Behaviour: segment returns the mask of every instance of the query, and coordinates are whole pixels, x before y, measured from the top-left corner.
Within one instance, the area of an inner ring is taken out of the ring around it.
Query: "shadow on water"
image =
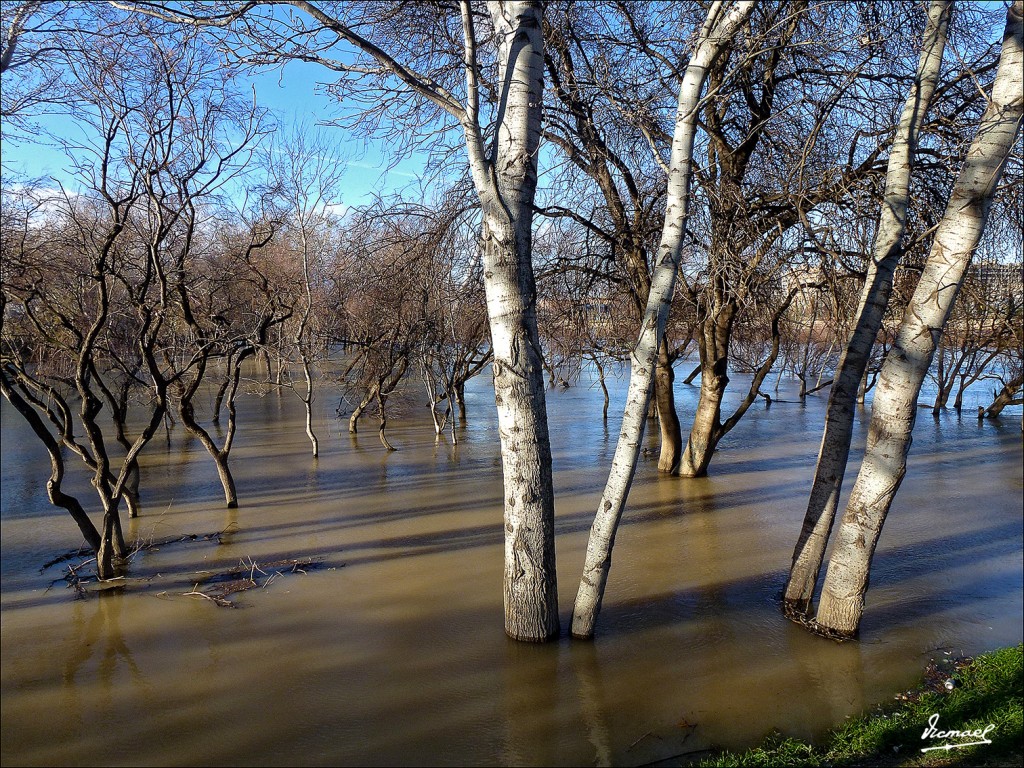
[[[620,601],[603,609],[597,632],[598,637],[615,633],[642,632],[647,629],[684,622],[694,617],[746,612],[752,605],[777,605],[788,573],[781,569],[740,579],[723,579],[701,583],[700,587]],[[1020,551],[1019,525],[1010,523],[990,526],[969,537],[946,536],[881,551],[876,557],[872,573],[872,587],[898,586],[900,581],[914,578],[921,572],[938,575],[942,570],[960,567],[965,558],[980,563],[985,560],[1005,559]],[[899,622],[912,623],[928,618],[929,614],[941,612],[948,604],[949,595],[901,599],[898,603],[878,609],[870,605],[872,599],[869,591],[869,613],[874,623],[889,626]],[[984,594],[992,585],[986,578],[957,585],[957,593]]]
[[[384,452],[370,423],[355,441],[329,415],[331,404],[320,398],[321,457],[314,464],[302,429],[301,405],[295,397],[243,397],[239,439],[231,455],[242,506],[227,512],[215,473],[200,445],[176,433],[145,456],[145,512],[127,530],[142,539],[227,531],[220,541],[198,540],[140,553],[129,590],[78,601],[47,585],[55,573],[37,574],[38,565],[76,543],[73,523],[49,508],[36,479],[46,455],[17,450],[22,429],[3,412],[2,735],[3,764],[142,763],[259,764],[641,764],[717,744],[738,749],[775,728],[808,739],[914,682],[930,649],[951,646],[969,653],[1020,641],[1022,522],[1019,430],[949,418],[919,422],[908,475],[879,544],[861,642],[840,645],[812,636],[779,615],[778,602],[817,452],[823,401],[754,410],[724,442],[706,479],[660,477],[653,457],[642,460],[620,532],[596,641],[526,646],[505,640],[502,628],[501,470],[491,395],[481,380],[470,393],[470,420],[457,445],[435,440],[427,419],[393,422],[398,453]],[[619,423],[600,419],[601,393],[579,388],[550,394],[561,615],[566,632],[587,540]],[[240,594],[236,611],[188,595],[195,574],[250,561],[263,563],[298,557],[318,557],[325,567]],[[621,408],[622,383],[613,390],[612,414]],[[862,415],[853,452],[863,451]],[[684,419],[695,392],[680,397]]]

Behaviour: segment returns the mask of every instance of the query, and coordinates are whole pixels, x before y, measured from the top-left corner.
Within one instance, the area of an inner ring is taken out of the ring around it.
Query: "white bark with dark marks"
[[[681,85],[669,167],[665,222],[656,258],[651,287],[638,341],[631,355],[631,376],[620,434],[606,486],[593,523],[582,577],[574,608],[572,631],[574,638],[592,638],[609,572],[615,536],[633,478],[640,451],[650,399],[659,344],[664,334],[682,250],[689,208],[693,163],[693,149],[702,90],[709,68],[753,10],[755,2],[737,2],[727,11],[723,2],[714,2],[701,31]]]
[[[825,427],[805,517],[795,550],[784,597],[786,610],[798,616],[806,615],[809,610],[838,504],[851,442],[858,394],[890,298],[893,275],[902,255],[911,179],[919,133],[938,80],[952,5],[951,0],[933,0],[930,6],[915,81],[903,108],[889,157],[885,190],[873,251],[859,305],[854,329],[838,365],[828,403]]]
[[[993,85],[991,97],[935,235],[929,257],[894,344],[882,368],[875,397],[864,460],[839,529],[821,595],[816,622],[823,630],[846,636],[856,635],[862,615],[871,562],[887,514],[904,475],[921,386],[934,355],[940,336],[984,229],[992,197],[1020,129],[1024,107],[1024,0],[1016,0],[1009,7],[997,74]]]
[[[481,237],[485,290],[493,355],[492,368],[503,462],[505,551],[504,578],[505,631],[512,639],[540,642],[559,635],[554,539],[554,499],[542,360],[536,318],[536,289],[532,261],[533,204],[537,185],[537,152],[540,144],[544,56],[542,29],[543,4],[532,0],[516,2],[492,2],[487,5],[496,31],[500,104],[492,154],[486,153],[479,118],[475,31],[468,3],[462,4],[466,46],[467,106],[463,121],[470,167],[484,216]]]

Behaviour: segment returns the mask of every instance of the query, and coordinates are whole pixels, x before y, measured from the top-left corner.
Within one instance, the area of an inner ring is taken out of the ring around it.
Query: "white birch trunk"
[[[790,576],[785,589],[784,604],[787,612],[803,617],[809,610],[838,503],[849,452],[858,392],[889,301],[894,271],[902,255],[911,177],[919,132],[938,81],[952,3],[948,0],[933,0],[930,6],[915,81],[904,105],[889,157],[884,202],[881,211],[871,260],[859,304],[856,323],[835,375],[827,409],[826,422],[805,518],[794,553]]]
[[[305,414],[305,430],[311,445],[313,458],[318,458],[319,448],[318,439],[313,429],[312,410],[312,405],[314,398],[314,387],[309,358],[305,344],[305,333],[312,312],[313,304],[309,260],[310,250],[306,228],[308,224],[308,217],[299,204],[302,251],[302,267],[306,301],[306,305],[294,340],[294,344],[299,354],[306,386],[305,394],[301,398],[304,404]]]
[[[481,241],[484,264],[484,281],[493,355],[493,376],[503,463],[505,551],[504,587],[505,631],[513,639],[540,642],[559,635],[554,539],[554,498],[542,363],[536,317],[536,291],[532,261],[532,226],[543,93],[543,65],[542,4],[534,0],[487,4],[497,33],[499,81],[502,90],[492,156],[485,154],[479,119],[475,40],[468,4],[463,4],[467,73],[467,111],[464,123],[470,166],[482,207],[483,221]]]
[[[617,528],[635,471],[645,427],[659,342],[664,335],[682,248],[688,212],[693,160],[692,155],[700,96],[709,68],[753,10],[755,3],[749,0],[737,3],[725,13],[722,2],[715,2],[709,12],[682,81],[669,166],[666,215],[647,304],[639,338],[631,356],[631,376],[620,434],[606,486],[592,527],[583,574],[574,608],[572,631],[573,637],[592,638],[611,564],[611,553]]]
[[[823,587],[816,622],[823,631],[850,637],[856,634],[862,614],[871,561],[888,510],[905,473],[920,388],[932,360],[940,336],[984,228],[991,200],[1021,125],[1024,108],[1024,56],[1024,0],[1016,0],[1009,6],[999,65],[990,100],[934,238],[929,257],[894,344],[884,364],[875,396],[865,458],[841,523]]]
[[[305,428],[306,434],[311,443],[312,449],[312,454],[314,458],[318,458],[319,448],[318,439],[313,429],[312,410],[312,404],[314,399],[313,380],[310,365],[308,358],[303,351],[301,357],[302,366],[304,374],[306,389],[305,394],[302,398],[304,404],[305,414]]]

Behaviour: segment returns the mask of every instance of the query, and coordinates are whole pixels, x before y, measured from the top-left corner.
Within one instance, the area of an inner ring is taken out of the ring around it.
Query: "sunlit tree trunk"
[[[1012,405],[1018,405],[1024,403],[1024,398],[1016,397],[1024,384],[1024,376],[1018,375],[1010,381],[1006,383],[995,397],[990,405],[982,411],[982,415],[986,418],[995,418],[999,416],[1005,407]]]
[[[305,392],[299,395],[305,410],[305,432],[310,441],[313,458],[317,458],[319,453],[319,442],[313,428],[312,406],[314,399],[314,383],[311,369],[307,335],[307,330],[313,309],[313,301],[310,268],[310,246],[306,229],[305,214],[301,223],[302,269],[306,303],[293,341],[298,353],[304,376]]]
[[[693,421],[683,454],[679,474],[685,477],[701,477],[706,475],[716,447],[723,434],[721,427],[721,410],[725,392],[729,382],[728,371],[729,342],[736,313],[736,305],[728,303],[715,311],[715,320],[702,322],[699,330],[698,343],[701,361],[701,372],[700,393]]]
[[[572,634],[579,638],[592,638],[609,571],[615,536],[633,478],[641,447],[659,345],[663,339],[683,245],[688,213],[693,164],[693,149],[700,98],[709,68],[753,10],[755,2],[739,2],[726,10],[723,2],[714,2],[701,31],[681,85],[668,174],[665,223],[656,257],[650,292],[637,343],[631,355],[631,375],[620,434],[606,486],[594,520],[587,549],[585,565],[574,608]]]
[[[858,390],[866,380],[866,370],[890,297],[893,273],[901,257],[909,197],[909,188],[919,133],[938,80],[951,7],[949,0],[935,0],[930,7],[914,85],[904,105],[888,163],[884,202],[881,210],[873,252],[858,310],[856,324],[836,371],[827,409],[826,422],[805,517],[795,550],[784,596],[785,610],[802,617],[809,611],[837,507],[848,457],[857,402],[864,402]]]
[[[1024,0],[1017,0],[1008,8],[1006,29],[991,97],[935,235],[929,257],[894,344],[882,368],[873,406],[865,457],[842,520],[824,583],[816,621],[821,629],[852,637],[859,627],[872,557],[886,516],[905,473],[920,388],[930,366],[939,338],[982,235],[992,198],[1020,128],[1024,104]]]
[[[311,443],[313,457],[317,459],[319,452],[319,442],[313,428],[312,405],[314,399],[313,382],[312,374],[310,364],[308,359],[303,353],[302,358],[302,365],[306,387],[302,400],[304,404],[305,414],[305,426],[306,434]]]
[[[209,432],[201,426],[195,417],[193,401],[198,388],[203,379],[204,360],[200,365],[199,369],[191,385],[183,390],[180,397],[178,412],[182,423],[188,432],[196,436],[213,459],[223,491],[227,508],[236,508],[238,504],[236,488],[228,461],[237,426],[237,414],[235,400],[239,383],[242,363],[252,353],[251,349],[240,354],[233,362],[229,360],[229,375],[231,383],[228,389],[225,401],[228,418],[226,434],[222,447],[218,447]]]
[[[469,3],[462,3],[468,99],[463,123],[471,172],[482,207],[482,245],[485,291],[493,354],[492,369],[503,463],[505,552],[504,577],[505,632],[514,639],[541,642],[559,635],[554,539],[554,500],[541,352],[536,317],[536,289],[532,261],[533,204],[537,182],[537,153],[540,142],[544,55],[542,29],[543,4],[534,0],[490,3],[488,7],[497,35],[498,80],[502,95],[493,155],[486,154],[480,122],[475,33]]]
[[[661,436],[660,442],[661,446],[658,467],[659,471],[670,474],[678,472],[682,449],[681,428],[675,404],[674,391],[675,375],[673,361],[668,350],[667,339],[663,336],[659,345],[655,368],[655,392]]]

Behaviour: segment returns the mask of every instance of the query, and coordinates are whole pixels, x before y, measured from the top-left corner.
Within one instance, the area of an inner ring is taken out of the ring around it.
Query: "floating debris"
[[[322,566],[321,562],[313,558],[285,559],[260,564],[251,558],[247,560],[240,560],[238,565],[219,572],[203,572],[203,577],[197,580],[192,590],[182,595],[206,598],[220,607],[238,607],[228,598],[233,595],[256,588],[264,589],[277,578],[283,575],[308,572]],[[200,585],[204,585],[206,589],[200,590]]]
[[[895,699],[900,701],[913,702],[918,701],[925,693],[945,693],[955,690],[959,683],[956,675],[963,668],[973,663],[973,657],[964,656],[953,658],[944,658],[937,662],[933,658],[928,664],[925,671],[923,684],[920,688],[896,694]]]

